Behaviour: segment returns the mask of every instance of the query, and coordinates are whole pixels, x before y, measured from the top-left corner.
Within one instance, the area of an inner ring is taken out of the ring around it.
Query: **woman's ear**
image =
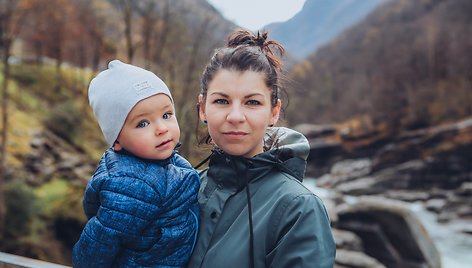
[[[116,151],[121,151],[123,149],[121,145],[120,145],[118,141],[114,141],[116,142],[113,144],[113,149]]]
[[[276,124],[278,120],[280,115],[281,105],[281,100],[279,99],[278,98],[276,106],[272,108],[272,113],[270,123],[272,125]]]
[[[198,99],[199,115],[200,119],[202,122],[206,122],[205,107],[206,109],[204,101],[203,96],[202,94],[199,94]]]

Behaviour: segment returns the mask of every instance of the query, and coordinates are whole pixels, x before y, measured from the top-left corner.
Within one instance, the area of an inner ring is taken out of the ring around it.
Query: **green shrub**
[[[13,66],[12,71],[12,79],[18,83],[21,88],[21,90],[33,95],[45,102],[51,104],[59,103],[71,97],[69,89],[65,87],[65,81],[61,81],[59,85],[57,69],[53,66],[49,65],[38,65],[20,64],[22,65]]]
[[[54,106],[44,121],[45,126],[57,135],[70,143],[74,143],[75,140],[81,129],[83,113],[78,104],[73,101],[67,101]]]
[[[29,87],[33,85],[38,82],[39,77],[37,76],[41,75],[38,71],[33,69],[34,68],[27,68],[26,66],[20,65],[22,66],[12,66],[11,78],[17,82],[17,83],[23,87]]]
[[[36,197],[31,187],[20,181],[12,181],[7,183],[5,189],[5,199],[7,212],[5,220],[6,236],[15,238],[28,236],[31,231],[31,224],[36,215]]]

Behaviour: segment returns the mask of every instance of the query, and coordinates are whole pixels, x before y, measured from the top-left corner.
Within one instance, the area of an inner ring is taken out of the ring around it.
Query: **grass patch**
[[[67,196],[69,192],[69,184],[67,181],[60,179],[54,179],[47,183],[46,183],[35,189],[35,194],[38,199],[38,205],[41,209],[42,215],[50,216],[54,215],[56,211],[61,210],[63,205],[63,201]]]
[[[8,126],[9,126],[7,149],[7,163],[14,167],[22,168],[22,162],[25,156],[32,150],[30,145],[35,132],[41,129],[42,125],[41,121],[36,114],[28,113],[17,109],[16,104],[11,103],[8,110],[9,112]]]
[[[82,210],[82,202],[83,188],[80,187],[66,180],[58,178],[55,178],[50,181],[42,185],[34,190],[37,200],[38,207],[40,208],[40,214],[48,218],[55,218],[60,217],[78,219],[85,222],[85,216]]]

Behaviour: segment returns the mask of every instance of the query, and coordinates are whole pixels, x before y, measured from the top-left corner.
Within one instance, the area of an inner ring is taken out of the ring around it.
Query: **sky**
[[[282,22],[288,20],[301,10],[305,1],[306,0],[208,0],[208,2],[218,9],[225,18],[233,22],[239,26],[246,28],[253,31],[259,30],[268,24],[275,22]]]

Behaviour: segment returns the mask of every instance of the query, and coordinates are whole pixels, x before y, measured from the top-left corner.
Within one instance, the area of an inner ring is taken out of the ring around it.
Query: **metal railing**
[[[0,268],[71,268],[68,266],[66,266],[47,262],[29,258],[15,255],[6,253],[0,252]]]

